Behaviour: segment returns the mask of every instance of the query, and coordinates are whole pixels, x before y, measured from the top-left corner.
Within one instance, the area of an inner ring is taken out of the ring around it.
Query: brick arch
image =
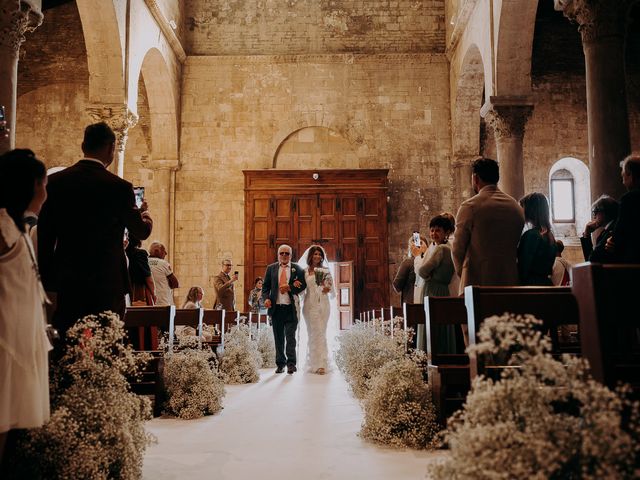
[[[163,160],[178,160],[178,134],[176,105],[172,79],[167,63],[160,50],[154,47],[149,49],[144,56],[140,71],[147,94],[150,120],[152,153],[154,159]]]
[[[465,53],[457,80],[454,112],[453,113],[452,132],[453,136],[452,141],[454,157],[479,155],[480,150],[480,109],[482,105],[482,96],[485,85],[484,62],[480,51],[476,44],[471,44]]]
[[[343,156],[340,165],[318,165],[312,164],[306,165],[306,168],[347,168],[352,169],[360,167],[357,155],[353,147],[353,142],[340,132],[332,128],[321,125],[307,125],[289,132],[279,143],[273,155],[272,168],[279,168],[278,163],[279,156],[283,146],[296,135],[301,132],[313,129],[319,129],[327,133],[338,137],[343,140],[346,145],[347,151],[350,155]]]
[[[89,101],[98,104],[124,104],[125,97],[124,90],[123,44],[120,33],[115,6],[112,0],[103,0],[98,2],[90,0],[77,0],[77,7],[80,15],[85,42],[89,75]]]
[[[531,65],[532,49],[538,0],[503,0],[499,14],[498,27],[498,34],[496,46],[496,78],[495,82],[496,90],[492,95],[517,95],[528,94],[531,90]]]

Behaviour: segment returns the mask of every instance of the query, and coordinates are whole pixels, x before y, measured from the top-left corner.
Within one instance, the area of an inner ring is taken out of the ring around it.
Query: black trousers
[[[286,365],[296,365],[296,340],[295,336],[297,327],[297,319],[293,305],[276,305],[273,312],[272,319],[272,324],[274,336],[276,353],[276,363],[278,367],[283,367]]]

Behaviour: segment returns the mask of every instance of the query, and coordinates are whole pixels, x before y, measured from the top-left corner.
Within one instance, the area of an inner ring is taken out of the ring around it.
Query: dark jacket
[[[615,221],[613,221],[597,235],[595,247],[593,244],[591,235],[586,236],[581,236],[580,239],[582,249],[585,260],[600,263],[611,263],[613,260],[613,256],[605,248],[607,240],[612,236],[615,225]]]
[[[414,291],[416,276],[414,269],[414,258],[410,257],[403,260],[403,261],[400,265],[393,281],[393,287],[396,292],[401,294],[401,304],[406,303],[413,304],[414,298]]]
[[[621,197],[618,217],[613,234],[613,239],[615,247],[614,260],[617,263],[636,264],[640,263],[640,189],[635,189],[629,191]]]
[[[268,314],[272,316],[275,308],[279,291],[279,280],[278,276],[279,268],[279,263],[278,262],[268,265],[264,278],[262,290],[262,298],[271,300],[271,306],[268,310]],[[288,284],[292,287],[289,292],[289,296],[291,300],[291,304],[295,305],[294,296],[305,290],[306,286],[305,274],[303,269],[297,264],[290,262],[291,272]],[[299,288],[293,285],[296,280],[300,281],[301,285]],[[294,307],[294,311],[297,317],[297,315]]]
[[[557,250],[555,242],[551,243],[535,229],[530,229],[522,235],[518,248],[518,268],[520,285],[539,286],[553,286],[550,277],[552,272]]]

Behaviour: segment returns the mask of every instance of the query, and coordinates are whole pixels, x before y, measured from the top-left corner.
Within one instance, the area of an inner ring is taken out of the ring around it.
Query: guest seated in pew
[[[561,256],[564,249],[564,244],[561,240],[556,240],[556,256],[552,271],[551,279],[554,286],[570,286],[571,284],[570,274],[571,268],[571,264]]]
[[[448,216],[440,214],[432,218],[430,222],[430,238],[434,245],[431,255],[421,266],[418,273],[425,281],[423,296],[432,296],[436,297],[449,296],[449,284],[454,273],[454,267],[450,247],[448,243],[448,232],[453,230],[454,226]],[[441,351],[454,353],[456,348],[455,332],[452,325],[438,326],[436,333],[436,339]]]
[[[203,289],[199,286],[194,286],[190,288],[185,300],[181,308],[184,309],[195,309],[203,307],[202,302],[204,293]]]
[[[612,258],[612,254],[606,250],[606,243],[613,233],[616,221],[618,215],[619,205],[618,201],[607,195],[601,195],[592,205],[592,220],[585,225],[585,229],[580,238],[581,246],[585,260],[600,263],[610,263]],[[598,231],[599,231],[595,239],[595,246],[591,235]]]
[[[518,268],[520,284],[530,286],[552,286],[551,277],[557,249],[554,236],[551,229],[548,201],[542,193],[532,193],[519,200],[524,211],[525,223],[525,231],[522,235],[518,248]]]
[[[628,192],[621,197],[619,213],[613,233],[606,246],[607,251],[613,254],[613,263],[640,264],[640,154],[633,154],[625,158],[621,163],[622,170],[621,174],[623,183]]]
[[[401,305],[405,303],[413,304],[415,283],[416,279],[414,267],[414,256],[413,247],[415,246],[413,236],[410,236],[407,245],[408,246],[407,257],[401,263],[397,271],[392,284],[395,292],[400,294],[401,298]]]

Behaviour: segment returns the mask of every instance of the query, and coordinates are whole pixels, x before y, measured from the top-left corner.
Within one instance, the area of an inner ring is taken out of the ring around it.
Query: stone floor
[[[364,441],[357,435],[362,421],[362,411],[356,400],[352,397],[342,376],[336,369],[323,376],[305,373],[302,368],[295,375],[277,374],[272,370],[262,370],[260,381],[256,384],[228,386],[223,411],[217,415],[189,421],[167,418],[157,418],[147,424],[148,430],[157,436],[159,443],[148,448],[144,463],[143,478],[151,480],[186,479],[259,479],[263,480],[314,479],[425,479],[427,464],[443,456],[444,452],[431,452],[383,448]]]

